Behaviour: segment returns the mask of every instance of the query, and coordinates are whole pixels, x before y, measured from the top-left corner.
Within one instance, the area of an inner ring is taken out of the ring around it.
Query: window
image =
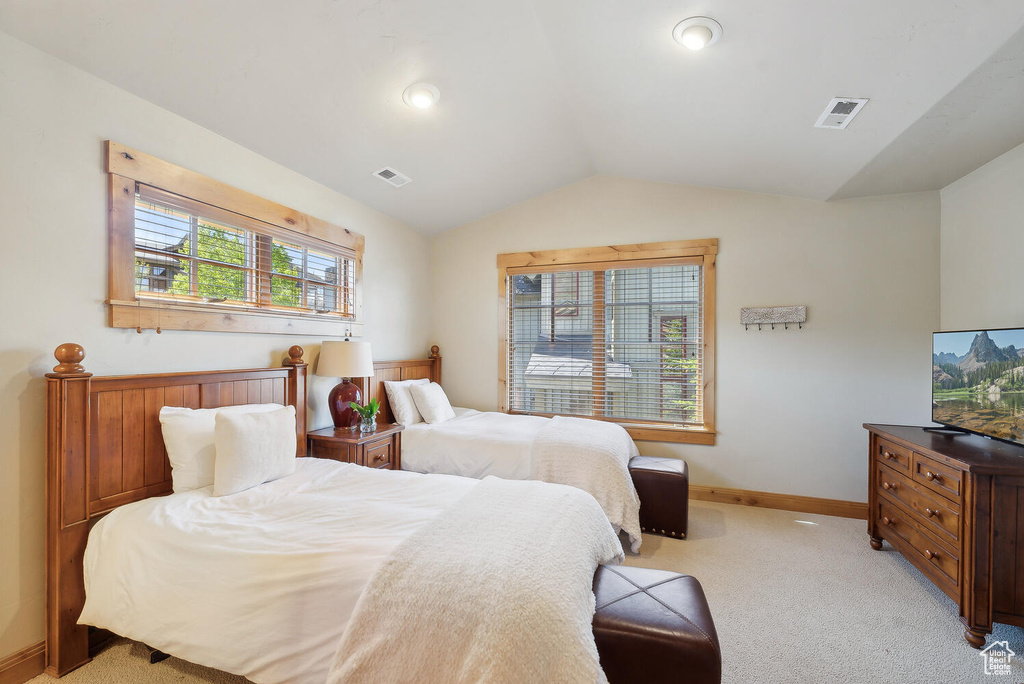
[[[501,409],[518,413],[576,415],[621,422],[635,438],[713,444],[714,350],[714,261],[718,241],[706,240],[551,252],[499,255],[500,291],[505,302]]]
[[[137,183],[136,188],[134,232],[137,298],[166,298],[178,301],[217,303],[352,318],[354,304],[352,295],[354,270],[350,251],[290,235],[285,239],[274,237],[281,229]]]
[[[188,329],[345,335],[360,334],[360,288],[363,237],[119,145],[108,143],[108,169],[111,174],[111,315],[113,327]]]

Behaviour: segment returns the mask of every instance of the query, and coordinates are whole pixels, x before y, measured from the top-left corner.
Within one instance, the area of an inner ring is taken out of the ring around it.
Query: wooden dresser
[[[885,539],[958,604],[967,642],[980,649],[995,622],[1024,626],[1024,448],[974,435],[932,432],[919,427],[864,424],[870,435],[868,529],[872,548],[881,549]]]

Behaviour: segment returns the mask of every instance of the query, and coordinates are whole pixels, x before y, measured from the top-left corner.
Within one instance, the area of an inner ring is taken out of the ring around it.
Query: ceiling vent
[[[371,174],[376,177],[395,187],[401,187],[413,181],[412,179],[405,175],[390,167],[385,167]]]
[[[845,129],[869,100],[865,98],[834,98],[819,118],[815,126],[820,128]]]

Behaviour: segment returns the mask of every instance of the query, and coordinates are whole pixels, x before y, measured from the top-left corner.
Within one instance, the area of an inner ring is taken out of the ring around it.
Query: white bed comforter
[[[639,514],[640,503],[628,470],[628,462],[636,453],[635,444],[624,428],[613,423],[585,419],[556,416],[546,423],[537,435],[533,452],[534,479],[574,486],[592,494],[603,510],[617,532],[621,529],[628,534],[633,552],[638,552],[642,541]]]
[[[598,564],[623,560],[622,549],[595,499],[577,488],[538,482],[513,481],[488,477],[451,508],[403,542],[370,581],[358,604],[339,647],[328,682],[333,684],[515,682],[581,684],[607,681],[600,667],[592,626],[595,604],[591,583]]]
[[[227,497],[211,497],[211,487],[122,506],[101,520],[91,532],[85,555],[86,604],[79,622],[103,627],[182,658],[247,677],[260,684],[292,682],[322,684],[353,609],[368,580],[398,544],[474,488],[476,481],[454,477],[425,477],[411,473],[386,472],[324,460],[302,458],[295,474]]]
[[[576,486],[592,494],[601,505],[613,527],[627,531],[633,552],[638,552],[642,541],[639,520],[639,502],[628,469],[628,461],[640,452],[624,428],[613,423],[586,419],[557,417],[552,418],[461,409],[456,409],[456,418],[437,424],[420,423],[405,427],[402,438],[402,469],[425,473],[443,473],[475,478],[481,478],[491,475],[508,479],[532,479]]]
[[[402,434],[402,468],[420,473],[444,473],[480,479],[490,475],[507,479],[532,479],[533,467],[533,445],[537,435],[549,419],[542,417],[478,411],[470,409],[456,408],[456,418],[437,424],[419,423],[407,426]]]

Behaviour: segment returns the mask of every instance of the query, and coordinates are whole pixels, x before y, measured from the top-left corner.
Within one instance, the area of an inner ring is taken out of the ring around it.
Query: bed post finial
[[[297,449],[296,456],[301,457],[306,456],[307,445],[306,426],[306,381],[307,365],[302,358],[304,351],[301,346],[294,345],[288,349],[288,358],[283,360],[283,366],[290,368],[289,377],[286,388],[286,404],[296,407],[296,443]]]
[[[73,343],[65,343],[58,346],[54,352],[54,356],[58,362],[58,365],[54,367],[52,373],[47,374],[47,377],[86,376],[91,376],[91,373],[86,373],[84,367],[81,363],[85,356],[84,348],[81,345]]]
[[[431,345],[429,360],[433,362],[433,367],[431,377],[431,381],[440,384],[441,382],[441,365],[442,361],[438,345]]]
[[[288,358],[283,361],[283,365],[288,366],[293,366],[306,365],[302,358],[304,351],[302,347],[297,345],[294,345],[288,349]]]

